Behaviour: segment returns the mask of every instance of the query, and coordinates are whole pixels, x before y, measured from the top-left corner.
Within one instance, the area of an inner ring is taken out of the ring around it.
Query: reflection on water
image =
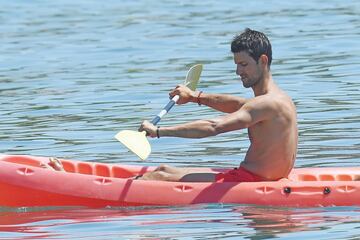
[[[248,27],[263,31],[268,34],[273,44],[274,59],[272,67],[274,78],[293,98],[298,109],[299,129],[299,150],[296,166],[349,166],[358,165],[360,154],[360,119],[358,109],[360,102],[360,42],[359,1],[321,0],[304,1],[264,0],[249,2],[204,0],[200,1],[129,1],[27,1],[1,1],[0,18],[0,106],[0,153],[51,156],[80,160],[134,164],[144,164],[119,144],[113,137],[120,129],[137,129],[142,119],[151,119],[168,101],[168,90],[182,82],[189,67],[196,63],[204,63],[204,69],[199,87],[202,91],[228,93],[251,97],[251,92],[242,88],[236,75],[229,44],[234,34]],[[168,213],[147,212],[130,209],[131,215],[126,215],[125,210],[80,210],[15,212],[1,211],[3,238],[40,237],[64,237],[109,238],[127,235],[131,238],[194,237],[202,238],[243,237],[262,239],[278,236],[301,237],[335,236],[344,239],[359,235],[357,208],[300,210],[292,209],[221,206],[216,205],[184,208],[165,209]],[[151,140],[153,151],[146,165],[165,163],[181,166],[202,166],[213,167],[238,165],[249,145],[245,130],[200,140],[163,138]],[[171,125],[201,118],[210,118],[216,115],[214,111],[194,105],[174,107],[159,125]]]
[[[305,209],[283,208],[271,208],[258,206],[210,205],[198,205],[189,207],[165,208],[144,208],[80,209],[34,210],[28,209],[22,212],[15,212],[8,209],[0,214],[0,230],[2,236],[12,236],[16,237],[25,236],[29,238],[54,238],[83,237],[93,239],[111,239],[122,236],[130,239],[179,238],[193,237],[214,239],[236,237],[244,237],[252,239],[268,239],[282,237],[311,237],[321,234],[324,239],[328,236],[335,238],[339,236],[352,238],[355,234],[346,230],[360,220],[358,208],[319,208]],[[344,229],[339,229],[338,225],[343,225]],[[76,228],[76,233],[70,230]]]

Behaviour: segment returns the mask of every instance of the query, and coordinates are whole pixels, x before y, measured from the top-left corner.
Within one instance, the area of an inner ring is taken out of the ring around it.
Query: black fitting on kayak
[[[323,191],[324,195],[326,195],[331,193],[331,189],[329,187],[325,187]]]
[[[283,193],[290,194],[291,192],[291,188],[289,187],[284,187],[283,191],[285,192]]]

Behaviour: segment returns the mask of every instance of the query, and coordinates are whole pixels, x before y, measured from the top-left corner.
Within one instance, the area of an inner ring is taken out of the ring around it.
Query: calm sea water
[[[116,1],[70,0],[48,1],[5,0],[0,2],[0,152],[6,154],[22,154],[61,157],[80,160],[130,164],[156,165],[166,163],[178,166],[237,166],[244,156],[248,143],[246,131],[235,132],[200,140],[166,138],[150,140],[154,152],[146,163],[140,161],[117,142],[113,137],[119,130],[137,129],[142,120],[152,118],[168,101],[168,91],[183,80],[189,67],[197,63],[204,63],[204,69],[199,87],[202,91],[235,94],[251,98],[251,91],[243,89],[236,75],[229,44],[233,36],[247,27],[265,32],[272,41],[274,56],[272,71],[276,82],[291,95],[297,105],[300,134],[297,167],[321,166],[358,166],[360,157],[360,42],[360,1],[327,0],[289,1],[282,0],[240,1],[189,0],[175,1]],[[135,239],[241,239],[300,238],[315,239],[356,239],[360,234],[360,208],[313,208],[309,209],[279,208],[238,205],[198,205],[185,207],[104,209],[14,209],[0,208],[0,239],[54,238],[112,239],[116,238]],[[174,108],[159,125],[169,125],[216,116],[214,111],[192,104]]]

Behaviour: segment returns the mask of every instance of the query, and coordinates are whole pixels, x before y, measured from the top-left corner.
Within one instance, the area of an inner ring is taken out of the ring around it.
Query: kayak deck
[[[29,206],[83,206],[94,207],[117,206],[166,205],[178,205],[202,203],[229,203],[292,206],[339,206],[360,205],[360,167],[297,168],[292,171],[288,178],[270,182],[190,183],[153,181],[133,180],[133,177],[156,168],[147,166],[121,165],[90,162],[85,162],[61,159],[65,171],[54,171],[40,166],[49,162],[49,158],[17,155],[0,155],[0,206],[18,207]],[[200,168],[205,172],[222,172],[228,169],[222,169]]]
[[[130,178],[154,170],[156,167],[146,166],[124,165],[119,165],[100,163],[85,162],[60,159],[65,171],[65,172],[106,177],[115,178]],[[295,169],[290,173],[287,179],[283,179],[281,180],[300,181],[356,181],[360,180],[360,167],[340,167],[332,169],[331,173],[327,168],[308,168],[300,169],[302,168]],[[10,155],[6,156],[0,157],[0,161],[2,161],[41,168],[41,163],[46,164],[49,162],[49,158],[43,157],[36,157],[17,155]],[[228,169],[222,169],[200,168],[207,172],[223,172]]]

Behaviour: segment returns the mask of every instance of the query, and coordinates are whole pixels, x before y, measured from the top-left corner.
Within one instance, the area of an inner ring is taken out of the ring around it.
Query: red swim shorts
[[[215,179],[216,182],[255,182],[263,181],[267,180],[263,178],[259,176],[258,176],[247,170],[243,167],[238,167],[240,168],[235,168],[226,172],[216,174]]]

